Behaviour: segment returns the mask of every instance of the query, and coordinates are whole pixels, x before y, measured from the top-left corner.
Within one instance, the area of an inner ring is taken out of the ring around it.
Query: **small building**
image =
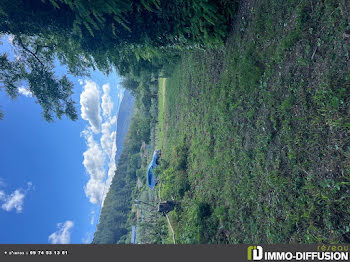
[[[159,202],[158,206],[158,210],[157,211],[163,214],[165,214],[173,210],[174,210],[174,209],[177,204],[175,201],[161,201],[163,202]]]

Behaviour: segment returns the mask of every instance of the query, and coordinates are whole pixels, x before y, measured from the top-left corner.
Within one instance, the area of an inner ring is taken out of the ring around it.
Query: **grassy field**
[[[350,7],[346,0],[310,1],[303,0],[293,1],[274,0],[270,1],[247,1],[241,7],[233,27],[232,35],[221,50],[189,51],[184,54],[180,63],[166,82],[165,109],[159,106],[158,144],[163,150],[160,176],[161,182],[161,199],[177,199],[182,203],[170,216],[175,229],[177,243],[331,243],[350,243],[350,60]],[[159,88],[159,105],[163,104],[163,88]]]

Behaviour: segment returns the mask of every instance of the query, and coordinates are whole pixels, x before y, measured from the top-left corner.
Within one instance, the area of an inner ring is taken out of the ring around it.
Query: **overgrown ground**
[[[248,1],[242,6],[234,23],[233,33],[223,49],[209,51],[189,51],[183,55],[182,60],[166,83],[164,119],[159,120],[162,143],[161,199],[178,199],[182,204],[170,215],[176,231],[176,243],[289,243],[300,242],[309,243],[324,242],[329,243],[350,242],[350,59],[350,6],[347,0],[336,0],[319,1],[301,0],[295,1],[271,0],[267,1]]]
[[[157,132],[158,136],[157,141],[157,146],[156,144],[157,149],[162,149],[164,137],[163,137],[165,125],[164,122],[165,99],[165,94],[166,78],[160,78],[159,81],[158,101],[158,121],[157,128],[158,128]]]

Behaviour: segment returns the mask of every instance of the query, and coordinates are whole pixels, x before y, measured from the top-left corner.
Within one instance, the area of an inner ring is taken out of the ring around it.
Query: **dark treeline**
[[[58,80],[53,71],[55,58],[68,67],[70,74],[81,75],[87,74],[89,68],[96,68],[108,74],[114,67],[121,76],[138,80],[144,75],[157,75],[161,72],[166,73],[165,65],[171,64],[177,59],[184,48],[201,48],[220,45],[226,37],[232,17],[236,8],[236,1],[230,0],[178,0],[174,1],[158,0],[105,0],[101,1],[67,0],[2,0],[0,4],[0,34],[14,35],[13,44],[21,59],[17,61],[11,61],[6,54],[0,54],[0,88],[4,87],[8,94],[13,98],[17,97],[19,83],[24,81],[43,109],[43,115],[46,120],[51,121],[56,117],[60,119],[64,114],[73,120],[77,119],[77,114],[71,96],[73,87],[65,76]]]
[[[105,51],[112,46],[129,44],[140,45],[164,46],[194,43],[206,44],[213,43],[225,38],[228,29],[229,21],[235,9],[235,1],[223,0],[193,0],[189,1],[181,0],[172,1],[158,0],[117,0],[92,1],[76,0],[3,0],[1,4],[1,31],[6,33],[32,35],[62,34],[71,37],[80,42],[82,47],[88,51],[94,51],[101,48]]]

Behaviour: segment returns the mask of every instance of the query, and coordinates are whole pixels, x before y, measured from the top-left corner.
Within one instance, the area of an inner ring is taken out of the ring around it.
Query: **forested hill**
[[[136,171],[141,168],[140,150],[141,144],[147,134],[144,132],[145,128],[145,119],[141,117],[140,113],[135,109],[131,120],[129,120],[130,124],[124,143],[123,149],[118,162],[117,169],[113,178],[109,191],[106,196],[101,212],[100,219],[97,229],[94,235],[93,244],[111,244],[116,243],[124,236],[128,233],[128,227],[127,222],[132,206],[132,192],[136,185]]]
[[[117,124],[117,134],[116,139],[117,149],[115,161],[116,161],[116,165],[118,166],[118,162],[120,157],[121,156],[124,145],[124,141],[126,137],[129,128],[130,122],[132,115],[134,103],[135,100],[128,90],[126,90],[122,101],[119,110]]]
[[[99,244],[110,244],[115,243],[124,235],[128,232],[126,228],[126,223],[131,207],[131,192],[136,183],[136,175],[128,163],[130,156],[134,153],[134,149],[129,147],[130,141],[136,140],[140,140],[135,134],[134,127],[130,123],[132,118],[135,98],[126,90],[118,112],[117,129],[117,137],[116,141],[117,145],[116,160],[117,169],[108,193],[107,193],[101,213],[100,220],[92,243]],[[129,131],[129,125],[131,130]]]

